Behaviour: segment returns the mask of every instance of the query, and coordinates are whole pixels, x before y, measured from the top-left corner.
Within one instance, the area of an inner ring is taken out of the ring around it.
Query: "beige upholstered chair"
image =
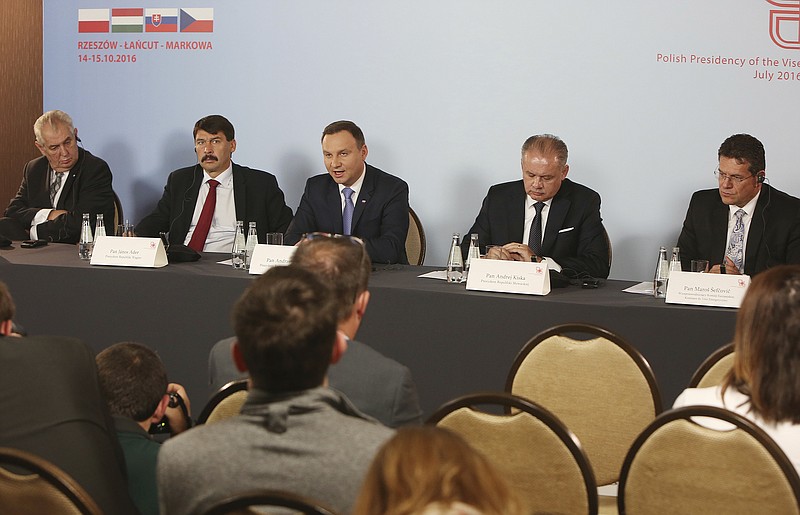
[[[17,449],[0,448],[0,513],[19,515],[101,515],[101,510],[87,492],[65,472],[45,459]]]
[[[458,433],[471,445],[486,456],[507,479],[531,513],[550,513],[591,514],[597,513],[597,489],[591,467],[576,437],[554,416],[546,410],[527,400],[508,394],[477,394],[459,398],[444,405],[427,421]],[[501,415],[476,410],[474,406],[493,406]],[[514,414],[501,414],[512,409]]]
[[[406,252],[409,264],[414,265],[423,265],[426,251],[426,239],[424,230],[420,220],[413,209],[409,208],[409,227],[405,244]]]
[[[778,514],[787,515],[800,513],[800,478],[788,458],[768,435],[750,421],[736,414],[720,408],[704,406],[689,406],[665,412],[646,428],[633,444],[623,464],[618,494],[619,514],[640,515],[674,513],[697,514]],[[711,425],[708,417],[713,417],[716,426],[721,420],[730,424],[726,430],[711,429],[704,425]]]
[[[731,369],[733,365],[734,355],[734,347],[732,343],[724,346],[718,349],[707,358],[693,375],[688,386],[690,388],[703,388],[721,385],[725,376]]]
[[[230,382],[225,385],[210,399],[201,412],[197,422],[199,424],[211,424],[239,414],[240,410],[246,399],[247,395],[248,383],[248,379],[243,379]]]
[[[567,324],[551,328],[533,337],[519,353],[507,377],[506,391],[530,399],[553,413],[578,437],[591,463],[598,485],[607,485],[617,482],[621,465],[628,449],[636,437],[662,410],[660,394],[655,377],[648,363],[640,353],[620,337],[602,328],[586,324]],[[587,340],[577,340],[565,335],[580,333],[593,337]]]
[[[301,513],[307,515],[336,515],[334,511],[329,509],[318,502],[292,493],[272,490],[264,490],[262,491],[248,492],[235,495],[217,503],[201,514],[206,515],[246,515],[264,512],[249,509],[253,507],[279,507],[288,508],[290,513]],[[280,510],[280,514],[287,513],[287,510]]]
[[[122,206],[121,201],[116,193],[114,191],[114,206],[115,208],[113,224],[111,227],[106,227],[108,235],[114,236],[118,225],[123,223],[124,219],[124,214]]]

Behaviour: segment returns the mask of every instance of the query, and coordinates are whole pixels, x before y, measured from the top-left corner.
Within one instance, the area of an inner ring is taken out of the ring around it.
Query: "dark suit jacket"
[[[409,219],[408,185],[402,180],[366,163],[364,180],[355,207],[352,224],[352,234],[364,240],[368,254],[374,263],[408,263],[405,248]],[[304,193],[294,219],[290,225],[286,237],[286,243],[292,245],[298,242],[304,233],[321,232],[341,234],[343,229],[341,197],[338,186],[328,173],[312,177],[307,181]]]
[[[96,214],[103,213],[107,232],[114,235],[114,193],[112,187],[112,175],[108,163],[79,147],[79,157],[74,167],[69,171],[56,207],[69,212],[54,220],[42,223],[37,226],[38,238],[54,242],[75,243],[79,240],[83,213],[91,213],[92,229],[94,228]],[[26,239],[32,220],[40,209],[52,208],[49,191],[50,185],[49,162],[42,156],[29,162],[25,167],[21,185],[16,195],[10,202],[4,216],[13,220],[3,220],[0,227],[16,226],[6,231],[1,227],[0,232],[8,232],[7,237],[14,239]]]
[[[244,221],[245,231],[250,221],[256,221],[259,243],[266,243],[266,232],[285,232],[292,218],[292,211],[285,203],[284,196],[273,174],[238,165],[234,163],[232,167],[235,207],[237,220]],[[154,211],[139,222],[135,229],[137,236],[158,237],[160,232],[169,232],[169,243],[183,244],[188,233],[203,179],[203,169],[198,165],[173,171],[169,176],[163,194]]]
[[[125,464],[111,418],[101,394],[93,352],[77,339],[52,336],[0,337],[0,411],[5,415],[0,418],[0,446],[17,448],[41,456],[65,471],[81,485],[107,514],[127,514],[136,512],[128,493],[124,475]]]
[[[565,178],[550,207],[542,244],[542,255],[553,258],[560,264],[565,275],[586,274],[598,278],[607,278],[610,270],[607,244],[600,214],[600,197],[595,191]],[[487,245],[504,245],[511,242],[520,242],[524,228],[526,191],[521,180],[491,186],[473,226],[462,241],[462,251],[465,256],[469,245],[469,234],[478,233],[482,253]]]
[[[362,412],[376,419],[388,427],[397,427],[410,424],[420,424],[422,415],[415,384],[408,368],[385,356],[363,343],[351,340],[346,351],[338,363],[331,365],[328,371],[329,386],[342,393]],[[247,374],[238,371],[232,359],[231,348],[234,338],[232,337],[217,342],[212,349],[209,358],[209,371],[212,393],[231,381],[246,378]]]
[[[763,183],[762,189],[753,214],[747,236],[744,273],[748,275],[753,275],[775,265],[800,263],[800,200]],[[677,243],[680,248],[683,270],[689,270],[691,259],[708,259],[711,266],[723,262],[726,249],[728,221],[730,208],[722,202],[718,189],[696,191],[691,199],[681,233]]]

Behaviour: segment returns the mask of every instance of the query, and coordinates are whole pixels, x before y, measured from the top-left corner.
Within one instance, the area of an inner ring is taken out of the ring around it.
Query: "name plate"
[[[94,243],[90,265],[119,266],[155,268],[165,267],[168,263],[166,254],[161,238],[125,237],[106,236],[98,238]]]
[[[466,286],[467,290],[475,290],[536,295],[547,295],[551,290],[548,268],[546,261],[540,263],[511,261],[488,259],[472,259]]]
[[[738,308],[741,304],[742,300],[751,280],[750,276],[685,272],[671,271],[667,285],[666,300],[669,303],[734,308]]]
[[[289,264],[296,249],[295,246],[272,245],[264,244],[258,244],[254,249],[250,262],[249,274],[259,275],[275,266],[285,266]]]

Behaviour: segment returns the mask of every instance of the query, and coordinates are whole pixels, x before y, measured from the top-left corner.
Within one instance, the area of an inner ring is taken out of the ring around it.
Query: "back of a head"
[[[748,289],[738,312],[734,339],[735,355],[733,368],[725,380],[725,387],[733,386],[750,396],[753,409],[766,421],[800,423],[800,265],[782,265],[764,271],[755,276]]]
[[[455,433],[445,429],[427,425],[402,427],[381,449],[373,461],[366,477],[354,511],[355,515],[367,515],[377,513],[392,515],[411,515],[421,513],[433,505],[449,506],[455,503],[463,503],[486,515],[513,515],[522,513],[520,506],[507,483],[486,458]]]
[[[0,280],[0,322],[4,322],[10,320],[12,320],[15,314],[15,305],[6,284]]]
[[[339,309],[339,321],[345,320],[350,316],[354,302],[359,294],[367,290],[369,278],[371,271],[371,261],[363,245],[349,238],[318,238],[302,242],[297,248],[292,258],[292,265],[306,269],[314,273],[324,282],[331,286],[334,291]]]
[[[237,302],[234,307],[232,317],[237,340],[254,386],[271,393],[298,391],[316,387],[323,383],[331,357],[336,336],[338,307],[330,288],[314,274],[305,269],[293,266],[273,267],[257,278]]]
[[[748,134],[736,134],[729,137],[723,142],[718,150],[718,157],[725,157],[734,159],[737,163],[741,164],[745,162],[749,164],[749,172],[754,175],[766,169],[765,152],[763,144],[756,138]]]
[[[117,415],[129,418],[139,422],[145,421],[152,416],[161,400],[166,393],[168,385],[166,371],[159,357],[152,349],[134,342],[123,342],[115,344],[100,352],[96,357],[100,386],[112,415]]]

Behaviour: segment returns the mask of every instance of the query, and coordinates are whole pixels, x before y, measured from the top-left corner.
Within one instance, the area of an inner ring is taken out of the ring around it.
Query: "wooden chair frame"
[[[419,266],[423,265],[426,253],[426,238],[423,226],[418,216],[412,208],[409,208],[409,222],[415,226],[419,235],[420,241],[420,252],[419,257],[414,263],[409,260],[409,264]],[[406,239],[406,250],[408,247],[408,240],[410,235],[410,231]]]
[[[229,396],[237,392],[248,389],[248,379],[241,379],[239,380],[232,381],[222,386],[211,398],[206,404],[202,410],[197,420],[197,425],[205,424],[214,409],[225,399]]]
[[[307,515],[337,515],[334,511],[317,502],[299,495],[275,490],[260,490],[246,492],[229,497],[216,503],[206,511],[203,515],[225,515],[234,510],[239,510],[254,506],[266,506],[283,507],[299,511]]]
[[[732,342],[717,349],[703,361],[699,367],[694,373],[689,381],[688,388],[696,388],[707,373],[723,358],[733,353],[734,351],[734,346]]]

